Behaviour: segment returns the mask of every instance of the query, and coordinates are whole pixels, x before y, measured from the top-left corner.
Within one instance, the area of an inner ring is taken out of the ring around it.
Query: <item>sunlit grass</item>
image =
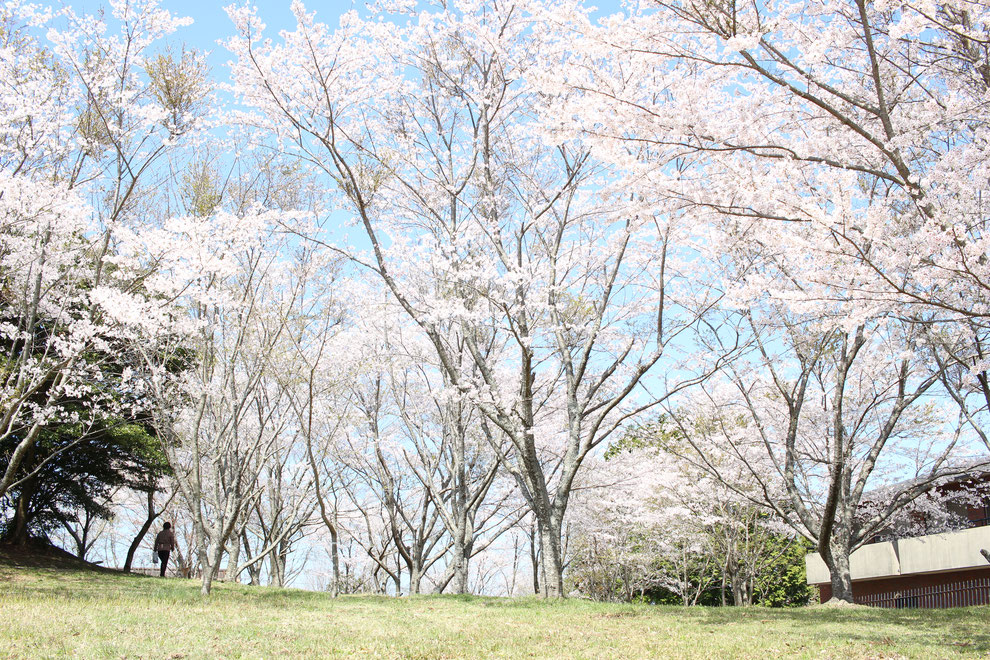
[[[547,602],[537,600],[427,596],[398,599],[368,596],[332,599],[320,593],[218,584],[209,599],[199,597],[197,582],[79,571],[0,566],[0,657],[217,658],[342,657],[425,658],[494,657],[498,658],[765,657],[868,658],[986,656],[990,651],[990,607],[935,611],[896,611],[869,609],[713,609],[599,604],[578,600]]]

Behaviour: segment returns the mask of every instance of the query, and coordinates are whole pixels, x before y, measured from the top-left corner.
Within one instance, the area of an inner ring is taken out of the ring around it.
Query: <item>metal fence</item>
[[[982,577],[966,580],[962,580],[948,584],[918,587],[855,597],[855,602],[866,605],[890,608],[943,608],[990,604],[990,578]]]

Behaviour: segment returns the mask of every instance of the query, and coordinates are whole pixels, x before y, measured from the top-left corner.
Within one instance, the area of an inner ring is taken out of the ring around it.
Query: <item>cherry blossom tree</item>
[[[387,401],[383,378],[373,376],[355,395],[355,404],[365,418],[368,431],[357,436],[349,467],[360,476],[363,490],[381,502],[394,549],[408,576],[408,593],[418,594],[427,571],[442,558],[449,548],[445,541],[439,512],[432,499],[409,467],[408,457],[401,445],[403,436],[393,428],[395,412],[386,409]]]
[[[351,422],[352,414],[348,382],[359,373],[360,351],[356,350],[354,334],[349,334],[344,327],[345,317],[350,310],[341,300],[354,293],[349,282],[340,276],[338,258],[323,251],[321,256],[303,248],[298,254],[294,278],[298,283],[294,309],[285,337],[286,346],[279,360],[273,364],[279,381],[283,384],[304,451],[313,489],[312,500],[330,540],[329,552],[332,566],[330,590],[335,597],[342,589],[340,562],[341,530],[339,516],[341,490],[346,490],[340,480],[343,469],[336,459],[338,447]]]
[[[278,226],[292,216],[292,209],[263,208],[257,197],[233,212],[220,205],[205,216],[180,216],[145,236],[145,250],[161,264],[148,283],[182,302],[186,332],[175,336],[172,344],[145,350],[145,361],[159,369],[155,384],[155,421],[160,434],[167,439],[166,448],[183,499],[191,514],[196,553],[203,572],[203,594],[208,594],[232,535],[243,530],[249,506],[256,502],[266,473],[277,475],[293,454],[283,437],[294,438],[292,418],[284,384],[276,377],[272,364],[282,353],[301,283],[291,278],[292,265],[287,256],[287,234]],[[235,574],[265,558],[296,529],[290,525],[266,536],[267,543],[243,564],[227,567]],[[288,510],[304,511],[311,500],[306,480],[284,493]],[[173,373],[159,367],[176,361],[184,366]]]
[[[130,341],[160,333],[164,303],[142,286],[148,265],[127,260],[118,245],[142,226],[138,199],[154,177],[154,165],[197,129],[204,71],[198,57],[191,53],[177,59],[163,54],[152,64],[149,53],[156,43],[185,23],[151,1],[114,3],[112,17],[120,29],[113,34],[104,22],[63,9],[54,12],[21,2],[8,2],[0,16],[0,66],[5,84],[0,104],[3,128],[0,140],[0,270],[6,283],[2,306],[5,364],[0,407],[0,438],[17,441],[4,459],[0,496],[32,475],[20,470],[45,426],[58,420],[87,425],[118,414],[121,400],[113,390],[139,393],[147,374],[136,368],[127,368],[111,388],[100,358],[124,352]],[[177,86],[169,96],[159,93],[162,86]],[[130,396],[127,405],[136,405],[140,397]],[[75,412],[67,412],[67,403],[76,405]]]
[[[563,85],[580,88],[582,109],[568,108],[577,128],[625,144],[653,166],[654,182],[666,194],[676,196],[703,218],[753,220],[752,227],[786,223],[822,257],[808,262],[807,279],[823,284],[849,286],[840,273],[851,268],[861,274],[843,295],[866,306],[919,306],[952,319],[965,319],[984,325],[986,296],[982,235],[986,215],[980,191],[986,167],[988,9],[979,3],[952,0],[930,3],[857,1],[844,4],[813,0],[799,3],[687,2],[644,1],[630,17],[585,29],[588,36]],[[671,154],[683,159],[680,170],[667,167]]]
[[[777,513],[815,543],[831,570],[835,596],[849,600],[848,554],[904,505],[962,466],[972,438],[982,439],[985,307],[982,184],[985,174],[987,7],[965,2],[738,3],[728,2],[647,2],[628,15],[582,28],[587,39],[570,51],[567,70],[556,78],[556,104],[567,130],[612,146],[615,161],[630,153],[657,196],[679,200],[683,214],[712,229],[702,248],[712,266],[711,280],[730,295],[727,305],[738,312],[738,332],[711,332],[712,344],[750,342],[753,359],[738,363],[707,389],[709,401],[690,399],[684,432],[698,441],[700,455],[731,447],[746,464],[762,444],[777,467],[769,472],[753,468],[752,478],[765,485],[785,483],[789,504]],[[860,509],[865,491],[914,477],[869,516]],[[961,419],[942,405],[947,392],[961,410]]]
[[[359,322],[355,328],[366,342],[371,342],[365,368],[378,379],[390,412],[390,433],[397,438],[401,451],[396,454],[400,470],[410,475],[426,495],[449,539],[449,553],[443,574],[434,580],[436,591],[443,591],[452,581],[455,593],[467,593],[471,560],[484,552],[518,521],[519,511],[510,503],[513,489],[500,468],[500,458],[509,451],[507,439],[492,437],[493,430],[474,403],[450,383],[437,361],[430,342],[418,326],[409,322],[400,306],[383,290],[376,295],[364,295],[365,300],[381,299],[379,303],[367,304],[354,314]],[[459,368],[467,374],[473,362],[462,341],[458,341],[456,324],[447,324],[442,331],[453,349],[458,351]],[[367,411],[367,396],[355,396],[354,403]]]
[[[741,483],[757,484],[745,496],[772,511],[797,532],[814,543],[830,571],[835,598],[852,600],[849,554],[890,525],[893,516],[948,477],[966,473],[978,456],[965,424],[935,389],[941,373],[924,352],[906,350],[918,326],[893,319],[879,319],[847,329],[818,320],[789,315],[779,304],[764,317],[756,307],[744,314],[754,341],[753,354],[726,369],[723,377],[711,382],[681,408],[680,427],[692,446],[685,455],[704,471],[735,489]],[[866,504],[880,488],[885,494],[881,503]],[[737,464],[736,475],[726,473],[725,464]],[[783,490],[785,497],[769,497]]]
[[[239,34],[227,44],[236,57],[233,73],[241,98],[255,110],[256,118],[293,153],[324,172],[371,242],[372,255],[354,257],[379,276],[411,319],[423,329],[451,386],[468,395],[513,449],[505,462],[539,522],[546,571],[545,594],[559,597],[562,589],[561,526],[574,479],[588,453],[640,408],[649,406],[697,377],[685,372],[684,382],[672,379],[658,396],[641,405],[631,404],[644,376],[663,360],[671,362],[675,337],[711,302],[680,287],[683,229],[617,168],[604,166],[585,142],[554,137],[537,76],[540,60],[568,38],[566,32],[541,30],[542,3],[516,2],[494,8],[459,2],[435,13],[423,12],[407,28],[346,14],[336,32],[317,22],[296,2],[297,29],[277,44],[262,40],[263,24],[253,9],[229,10]],[[455,322],[473,364],[465,373],[443,324]]]
[[[683,457],[683,436],[669,420],[662,418],[634,428],[593,464],[583,477],[572,518],[575,532],[573,578],[579,590],[601,600],[627,600],[661,588],[677,595],[683,605],[694,605],[708,592],[720,589],[724,606],[730,591],[734,605],[751,605],[759,578],[795,543],[792,533],[747,491],[756,488],[740,461],[718,460],[721,471],[716,477]]]

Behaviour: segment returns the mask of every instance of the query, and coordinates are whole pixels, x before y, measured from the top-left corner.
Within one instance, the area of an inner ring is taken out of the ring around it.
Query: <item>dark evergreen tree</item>
[[[8,514],[0,525],[4,541],[24,544],[32,536],[46,536],[57,527],[64,527],[76,540],[76,554],[83,555],[86,549],[89,524],[96,520],[110,518],[109,500],[114,491],[124,487],[146,492],[155,489],[169,468],[158,438],[139,420],[99,418],[88,425],[63,423],[45,429],[23,466],[24,480],[4,497],[3,505]],[[81,531],[69,523],[81,520]]]

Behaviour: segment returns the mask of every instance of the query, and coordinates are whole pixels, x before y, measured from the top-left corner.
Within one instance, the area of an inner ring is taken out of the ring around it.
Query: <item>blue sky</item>
[[[232,34],[232,25],[223,8],[232,4],[240,4],[244,0],[161,0],[161,6],[176,15],[192,17],[194,23],[173,35],[169,40],[175,46],[185,45],[211,54],[209,61],[215,77],[221,80],[226,78],[224,67],[230,56],[218,42]],[[278,30],[292,28],[295,22],[290,10],[290,0],[269,0],[257,3],[259,16],[267,25],[266,32],[272,37],[276,37]],[[308,11],[316,12],[317,20],[335,26],[341,14],[352,9],[363,11],[367,0],[311,0],[304,3]],[[607,15],[621,10],[621,0],[587,0],[586,4],[597,8],[596,15]],[[94,13],[106,3],[99,0],[63,0],[64,4],[71,6],[77,11]],[[63,3],[53,2],[53,7]]]

